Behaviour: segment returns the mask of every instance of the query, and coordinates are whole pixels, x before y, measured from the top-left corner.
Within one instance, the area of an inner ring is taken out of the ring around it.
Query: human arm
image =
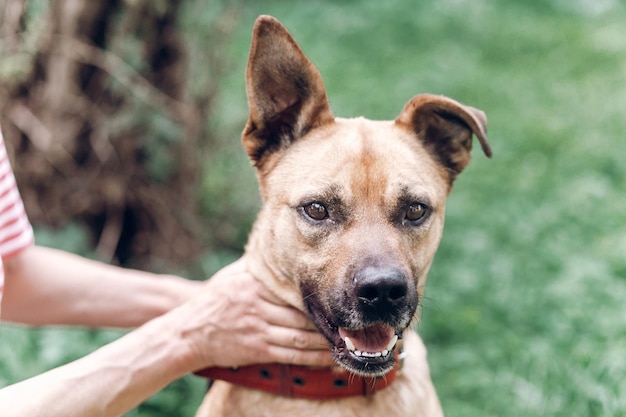
[[[136,270],[117,267],[81,257],[67,252],[40,246],[32,245],[4,260],[6,275],[4,295],[2,299],[1,320],[32,325],[77,325],[93,327],[135,327],[174,308],[192,297],[201,287],[203,283],[169,275],[159,275]]]
[[[207,282],[190,301],[151,321],[114,342],[77,361],[0,390],[0,415],[4,417],[52,417],[72,415],[91,416],[116,416],[130,410],[169,383],[189,372],[209,366],[237,366],[254,363],[279,362],[323,366],[332,365],[327,342],[313,328],[304,315],[283,305],[246,271],[245,260],[241,260],[220,271]]]
[[[176,379],[184,375],[188,369],[183,359],[185,346],[182,340],[173,333],[173,327],[168,329],[164,322],[165,318],[160,318],[143,326],[83,358],[13,385],[0,389],[0,415],[6,417],[117,416],[127,412]]]

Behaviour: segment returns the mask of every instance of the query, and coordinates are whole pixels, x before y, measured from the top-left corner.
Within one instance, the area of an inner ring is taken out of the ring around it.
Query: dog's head
[[[486,154],[491,152],[485,135],[486,121],[483,112],[440,96],[420,95],[409,101],[394,122],[335,118],[330,109],[321,77],[283,26],[274,18],[261,16],[255,24],[247,71],[247,87],[250,115],[243,134],[244,146],[257,170],[264,205],[247,248],[256,263],[271,272],[268,286],[288,301],[306,311],[331,344],[334,357],[339,364],[353,372],[364,375],[382,375],[394,367],[392,352],[398,339],[416,316],[427,273],[442,235],[446,199],[455,178],[469,162],[473,133],[477,136]]]

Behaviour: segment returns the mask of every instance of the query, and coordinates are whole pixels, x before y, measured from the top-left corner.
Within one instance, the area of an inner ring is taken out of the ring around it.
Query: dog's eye
[[[421,221],[428,215],[429,209],[427,205],[423,203],[413,203],[408,206],[405,215],[405,220],[412,223],[416,223]]]
[[[311,219],[319,221],[327,219],[329,217],[327,208],[324,204],[317,202],[312,203],[308,204],[303,207],[304,211],[308,217],[312,218]]]

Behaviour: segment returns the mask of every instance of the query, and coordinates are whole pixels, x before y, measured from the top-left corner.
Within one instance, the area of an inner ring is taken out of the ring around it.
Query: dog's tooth
[[[345,343],[348,350],[351,351],[356,351],[356,347],[355,346],[349,337],[345,337],[344,340]]]
[[[385,357],[390,354],[390,350],[386,349],[385,350],[376,352],[370,352],[355,350],[350,350],[354,355],[365,358]]]
[[[391,351],[395,346],[398,340],[398,336],[397,335],[393,335],[395,336],[390,340],[390,342],[387,347],[386,350]]]

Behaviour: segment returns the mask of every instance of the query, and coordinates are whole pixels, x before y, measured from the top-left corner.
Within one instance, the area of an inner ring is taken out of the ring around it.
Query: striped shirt
[[[2,134],[0,129],[0,306],[4,285],[4,268],[2,264],[2,260],[11,256],[31,245],[34,241],[33,229],[26,215],[23,203],[18,190],[13,172],[7,154]]]

